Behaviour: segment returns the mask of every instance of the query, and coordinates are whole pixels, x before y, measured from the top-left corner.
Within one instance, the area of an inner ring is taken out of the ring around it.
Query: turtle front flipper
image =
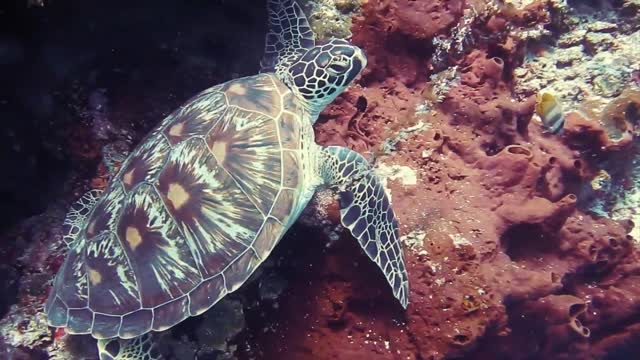
[[[275,72],[286,68],[299,56],[298,51],[312,48],[315,44],[315,36],[304,13],[298,4],[293,0],[268,0],[268,30],[265,41],[265,52],[261,64],[261,73],[270,72]]]
[[[98,350],[100,360],[162,360],[163,358],[157,350],[153,341],[153,336],[150,332],[141,336],[130,339],[113,338],[109,339],[102,339],[98,340]]]
[[[63,240],[70,249],[74,246],[79,234],[84,227],[84,223],[102,194],[102,190],[93,189],[87,192],[72,205],[68,211],[63,224]]]
[[[366,253],[382,270],[393,290],[394,295],[406,309],[408,302],[408,279],[399,238],[398,224],[383,187],[380,181],[365,158],[356,152],[342,147],[330,146],[321,149],[319,159],[319,174],[327,184],[338,188],[340,195],[340,210],[342,223],[358,241]]]

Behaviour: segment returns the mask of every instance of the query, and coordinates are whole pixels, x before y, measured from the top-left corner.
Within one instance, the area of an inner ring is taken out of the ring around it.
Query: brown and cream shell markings
[[[311,131],[311,121],[299,117],[306,112],[300,109],[291,90],[272,74],[262,74],[231,81],[204,91],[170,115],[146,137],[125,162],[86,218],[85,225],[71,245],[68,257],[55,281],[46,309],[51,326],[66,327],[71,334],[91,334],[96,338],[132,338],[153,330],[162,331],[190,316],[199,315],[228,293],[238,288],[267,256],[305,204],[296,204],[306,198],[299,193],[305,190],[305,171],[301,168],[305,131]]]

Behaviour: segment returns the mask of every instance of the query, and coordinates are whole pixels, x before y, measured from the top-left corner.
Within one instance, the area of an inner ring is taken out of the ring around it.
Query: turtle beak
[[[355,51],[352,62],[352,67],[348,75],[347,84],[354,80],[362,71],[366,67],[367,63],[367,59],[365,54],[363,50],[355,46]]]
[[[358,59],[359,60],[361,64],[361,68],[364,69],[366,67],[367,63],[367,59],[366,55],[362,49],[358,48],[356,48],[356,54],[355,52],[356,59]]]

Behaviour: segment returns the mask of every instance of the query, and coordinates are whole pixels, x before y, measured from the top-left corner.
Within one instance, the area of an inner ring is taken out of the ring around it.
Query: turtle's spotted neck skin
[[[290,88],[308,112],[314,123],[320,112],[342,92],[366,66],[367,62],[364,52],[359,48],[344,40],[332,38],[325,44],[316,44],[314,35],[301,8],[292,0],[269,0],[269,31],[266,36],[266,51],[261,63],[261,72],[275,72],[276,76]]]

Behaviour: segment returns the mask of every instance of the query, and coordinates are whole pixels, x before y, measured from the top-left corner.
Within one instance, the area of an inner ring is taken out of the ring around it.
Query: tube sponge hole
[[[522,146],[518,145],[510,145],[505,148],[505,149],[508,153],[516,155],[521,155],[526,158],[532,158],[533,155],[530,150]]]
[[[462,334],[458,334],[453,337],[453,342],[458,345],[466,345],[468,342],[469,344],[470,338],[467,336]]]
[[[590,335],[590,329],[584,326],[583,325],[580,320],[576,318],[571,318],[573,319],[570,319],[569,325],[576,333],[585,338],[588,338]]]
[[[493,57],[486,62],[485,67],[485,73],[487,77],[494,79],[500,79],[502,76],[504,66],[504,62],[501,58]]]
[[[639,125],[640,123],[640,104],[634,103],[630,103],[627,107],[625,111],[625,115],[626,119],[632,123],[634,125]]]
[[[505,231],[501,237],[501,244],[505,252],[513,262],[539,256],[543,254],[551,252],[556,246],[555,239],[544,231],[541,224],[522,223],[512,225]]]
[[[574,318],[585,312],[587,307],[586,304],[581,303],[578,303],[570,305],[569,310],[569,317]]]
[[[587,304],[583,303],[575,303],[569,306],[569,324],[570,328],[574,330],[576,333],[585,338],[588,338],[590,335],[590,329],[584,326],[578,318],[581,314],[585,313],[587,309]]]

